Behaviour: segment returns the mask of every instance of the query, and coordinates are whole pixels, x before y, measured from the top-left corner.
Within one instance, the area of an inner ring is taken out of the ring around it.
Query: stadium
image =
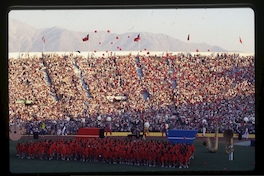
[[[105,53],[96,52],[18,53],[9,53],[8,68],[9,100],[10,154],[10,172],[15,173],[44,173],[49,172],[53,173],[106,172],[138,172],[151,171],[155,172],[194,171],[250,171],[254,169],[255,161],[254,145],[255,133],[255,54],[231,53],[219,53],[149,52],[141,51],[129,52],[121,51]],[[84,150],[89,146],[96,146],[94,150],[85,156],[71,149],[68,155],[57,152],[64,149],[51,149],[52,144],[66,146],[79,141]],[[179,140],[172,140],[167,136],[173,131],[195,131],[195,135],[190,142],[185,134],[178,136]],[[97,134],[80,134],[81,129],[98,129]],[[229,149],[230,144],[233,148],[232,154],[233,158],[228,163]],[[112,148],[109,153],[104,153],[108,148]],[[130,146],[130,149],[123,149],[124,146]],[[170,153],[175,146],[175,153]],[[134,154],[128,154],[132,150]],[[185,160],[178,156],[184,156]],[[160,152],[165,155],[159,156]]]

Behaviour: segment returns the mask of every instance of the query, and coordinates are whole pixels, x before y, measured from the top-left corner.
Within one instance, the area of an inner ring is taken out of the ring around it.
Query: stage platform
[[[110,135],[108,132],[108,135],[106,135],[106,133],[105,132],[105,136],[127,136],[128,135],[132,133],[130,132],[112,132],[112,135]],[[160,132],[150,132],[149,135],[146,136],[150,136],[157,137],[162,137],[162,133]],[[213,137],[216,135],[213,133],[207,133],[206,132],[205,137]],[[253,139],[255,138],[255,134],[249,134],[249,139]],[[202,134],[203,133],[197,133],[197,137],[203,137]],[[224,134],[220,133],[217,135],[221,138],[224,136],[222,135]],[[235,133],[234,138],[238,138],[238,137]],[[143,135],[142,131],[140,134],[141,135]]]

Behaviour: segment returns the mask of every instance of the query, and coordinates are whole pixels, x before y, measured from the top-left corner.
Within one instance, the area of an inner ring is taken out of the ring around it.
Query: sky
[[[142,32],[161,33],[168,35],[182,41],[187,42],[187,37],[190,33],[190,43],[206,43],[214,46],[218,46],[230,51],[255,52],[255,16],[254,11],[250,8],[200,8],[196,9],[126,9],[94,10],[96,9],[83,10],[80,9],[72,10],[11,10],[8,15],[9,18],[14,18],[31,26],[37,28],[48,28],[56,26],[68,29],[68,30],[84,32],[103,31],[109,30],[113,33],[121,34],[128,32],[133,32],[138,33]],[[239,41],[240,36],[242,40],[242,45]]]

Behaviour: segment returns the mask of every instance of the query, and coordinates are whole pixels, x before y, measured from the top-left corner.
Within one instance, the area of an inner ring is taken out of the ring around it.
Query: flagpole
[[[140,39],[139,41],[139,53],[140,51]]]
[[[44,40],[42,43],[42,59],[44,56]]]
[[[188,39],[188,51],[187,56],[189,52],[189,56],[190,54],[190,43]]]
[[[90,48],[90,39],[87,41],[89,42],[88,45],[88,58],[89,60]]]

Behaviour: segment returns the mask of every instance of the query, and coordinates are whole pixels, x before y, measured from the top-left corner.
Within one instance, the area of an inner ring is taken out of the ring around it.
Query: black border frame
[[[256,115],[256,166],[254,171],[246,172],[224,172],[226,173],[218,172],[177,172],[177,175],[187,175],[191,174],[200,175],[221,175],[225,174],[240,175],[257,175],[263,173],[263,171],[261,172],[262,161],[261,156],[261,138],[263,130],[260,125],[263,123],[261,108],[261,104],[263,101],[262,97],[264,93],[262,79],[263,75],[264,55],[264,44],[261,43],[264,41],[263,32],[264,30],[262,24],[262,16],[264,19],[264,6],[263,0],[242,0],[238,1],[230,0],[226,0],[222,1],[218,0],[213,1],[203,0],[196,1],[194,0],[178,0],[170,2],[166,0],[155,2],[152,1],[136,0],[132,2],[115,0],[107,2],[101,0],[93,1],[79,1],[81,0],[69,1],[56,0],[50,1],[49,0],[43,1],[27,1],[11,0],[5,2],[1,1],[0,11],[2,16],[0,28],[1,30],[0,40],[1,38],[0,49],[0,74],[1,78],[0,87],[0,103],[1,121],[3,125],[1,133],[5,143],[5,151],[9,151],[8,119],[8,74],[7,70],[8,50],[8,13],[10,9],[61,9],[107,9],[111,8],[122,9],[127,9],[158,8],[182,8],[226,8],[245,7],[249,7],[253,9],[255,13],[255,70],[256,80],[255,89],[256,107],[255,105]],[[13,175],[9,171],[9,152],[4,152],[4,156],[1,157],[6,165],[4,165],[4,174]],[[39,175],[64,175],[66,174],[56,173],[51,174],[36,174]],[[126,175],[121,173],[109,173],[109,175]],[[164,175],[176,174],[168,172],[169,173],[156,173]],[[144,175],[157,175],[154,173],[144,173]],[[140,175],[140,173],[132,173],[130,174]],[[81,173],[82,176],[89,173]],[[25,174],[28,175],[36,175],[34,174]],[[75,175],[79,174],[72,174]]]

